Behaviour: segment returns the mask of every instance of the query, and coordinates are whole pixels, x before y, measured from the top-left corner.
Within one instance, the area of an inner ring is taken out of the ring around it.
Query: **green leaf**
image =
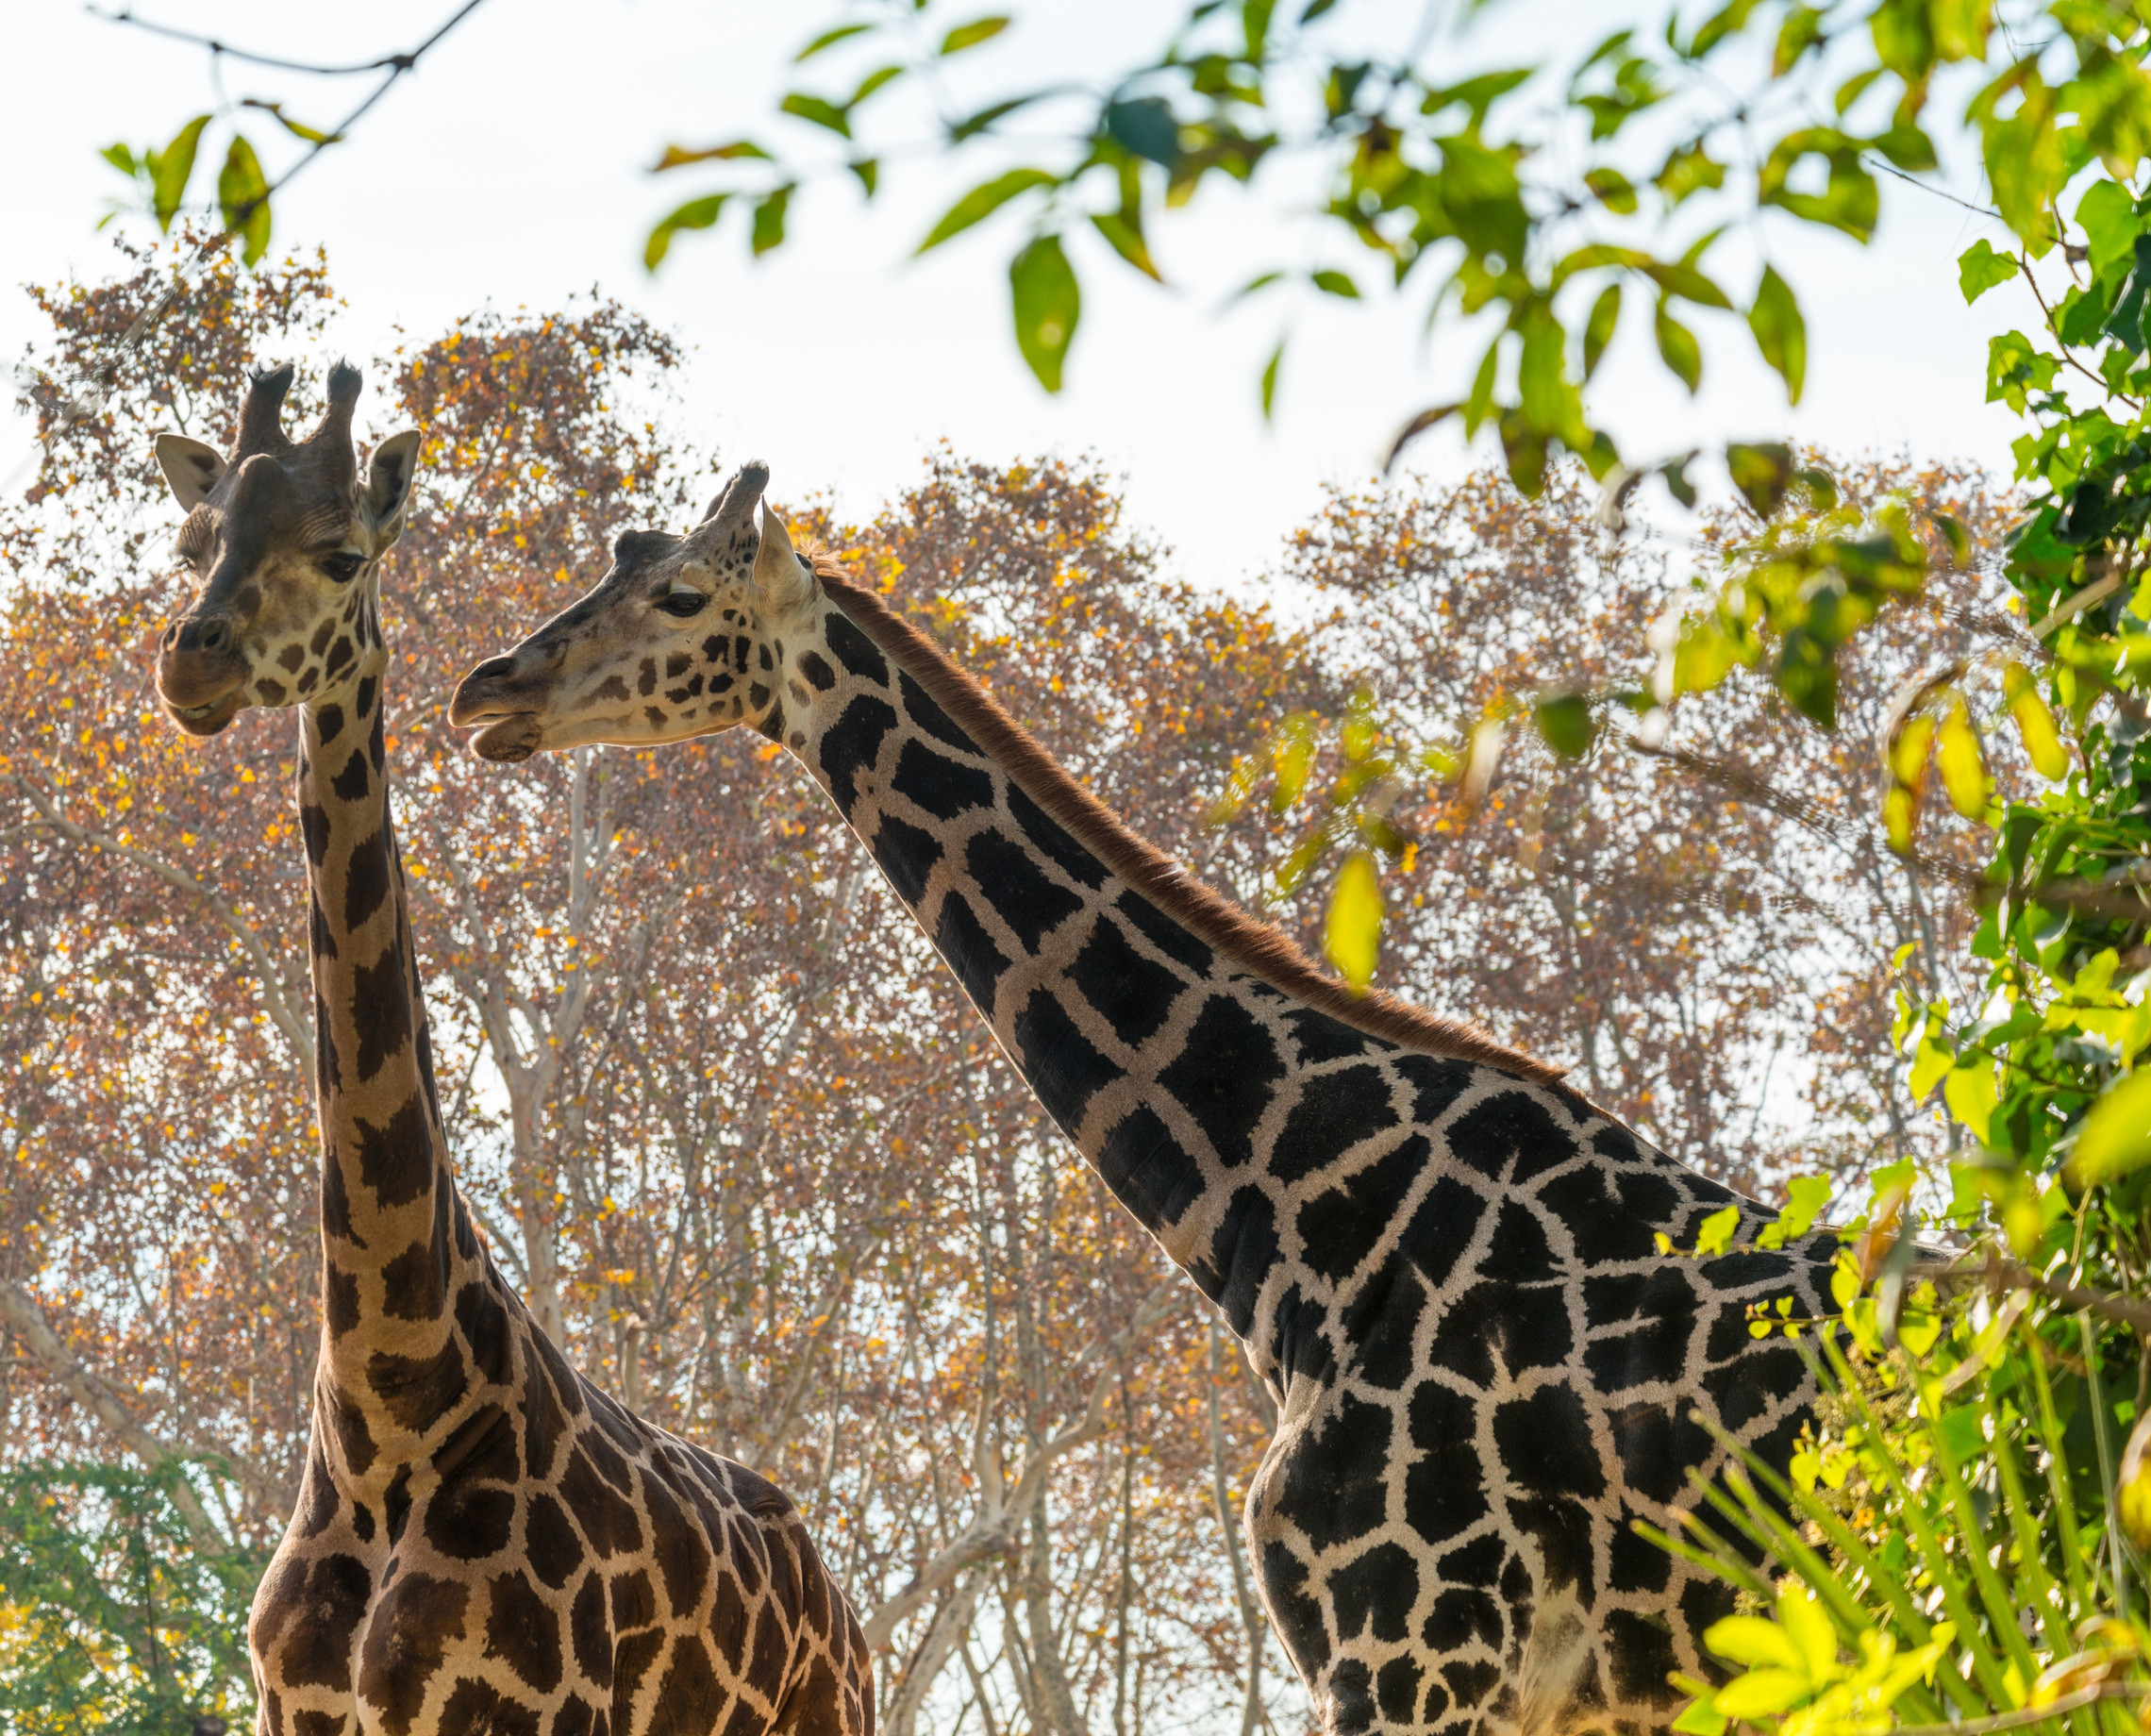
[[[1792,449],[1778,442],[1746,443],[1729,443],[1726,450],[1727,467],[1731,479],[1759,517],[1767,520],[1778,509],[1794,476]]]
[[[1156,96],[1108,103],[1102,116],[1106,133],[1132,154],[1171,169],[1180,161],[1179,126],[1169,101]]]
[[[802,92],[790,92],[779,103],[780,110],[833,131],[848,139],[850,135],[849,118],[844,109],[824,98]]]
[[[690,149],[675,144],[669,145],[653,168],[653,173],[660,173],[690,164],[709,160],[755,159],[770,160],[769,152],[750,141],[741,140],[711,147]]]
[[[1943,1097],[1950,1113],[1983,1146],[1990,1143],[1990,1123],[1999,1099],[1994,1064],[1983,1057],[1975,1057],[1969,1064],[1955,1067],[1943,1079]]]
[[[1690,263],[1684,262],[1651,262],[1642,268],[1645,275],[1654,281],[1668,297],[1678,297],[1710,308],[1729,309],[1733,304],[1716,284]]]
[[[1587,697],[1577,692],[1559,692],[1542,698],[1534,708],[1534,719],[1541,736],[1555,752],[1567,759],[1580,759],[1588,752],[1595,736],[1595,722]]]
[[[1702,368],[1702,359],[1699,345],[1692,332],[1671,316],[1666,300],[1662,296],[1656,305],[1655,328],[1659,351],[1667,367],[1681,380],[1692,395],[1699,389]]]
[[[1033,189],[1058,185],[1058,177],[1037,168],[1021,168],[1008,172],[969,191],[948,210],[920,244],[916,253],[923,254],[976,224],[1012,199]]]
[[[154,212],[161,228],[167,232],[183,201],[194,164],[200,135],[211,117],[206,113],[190,120],[162,150],[149,156]]]
[[[1698,1227],[1694,1253],[1700,1258],[1712,1258],[1727,1251],[1739,1227],[1741,1217],[1740,1207],[1729,1205],[1707,1216]],[[1722,1651],[1716,1640],[1706,1634],[1706,1643],[1723,1655],[1733,1655]]]
[[[1588,381],[1593,374],[1616,328],[1622,302],[1621,285],[1614,283],[1607,287],[1596,299],[1588,317],[1583,337],[1583,377]]]
[[[2070,1157],[2070,1167],[2080,1183],[2087,1186],[2112,1179],[2151,1161],[2151,1067],[2126,1075],[2095,1101],[2083,1122]]]
[[[234,136],[219,176],[218,198],[225,226],[243,239],[243,262],[250,267],[259,262],[267,251],[271,231],[270,190],[252,144],[242,136]]]
[[[1765,266],[1748,318],[1760,356],[1785,380],[1790,404],[1798,405],[1804,386],[1806,325],[1792,290],[1772,266]]]
[[[1010,19],[1006,15],[985,17],[953,28],[945,35],[938,53],[943,57],[951,56],[988,41],[1003,32],[1009,25]]]
[[[803,63],[830,47],[852,37],[869,31],[873,26],[862,22],[836,26],[825,32],[809,42],[794,58],[794,64]]]
[[[954,124],[949,129],[949,142],[959,143],[972,137],[989,131],[995,122],[1041,99],[1042,92],[1009,99],[989,106]]]
[[[1758,203],[1773,205],[1805,220],[1833,226],[1865,243],[1871,237],[1878,215],[1878,192],[1873,175],[1860,163],[1861,142],[1835,128],[1810,127],[1789,134],[1774,147],[1758,176]],[[1826,188],[1822,194],[1792,192],[1788,182],[1795,167],[1810,155],[1823,158],[1828,167]]]
[[[751,245],[753,254],[758,257],[779,246],[784,239],[787,209],[793,184],[787,183],[773,190],[756,203],[752,218]]]
[[[1146,242],[1141,230],[1126,213],[1118,211],[1093,214],[1090,220],[1121,258],[1157,282],[1163,280],[1148,251]]]
[[[1637,196],[1633,184],[1619,171],[1607,166],[1588,172],[1584,178],[1586,187],[1607,209],[1619,214],[1631,214],[1637,209]]]
[[[1549,308],[1542,303],[1533,309],[1525,324],[1518,381],[1523,411],[1538,432],[1557,436],[1573,449],[1580,449],[1588,443],[1582,417],[1580,393],[1565,375],[1565,334]]]
[[[2076,210],[2075,221],[2086,235],[2089,261],[2096,277],[2109,285],[2118,283],[2134,262],[2134,242],[2140,226],[2132,198],[2125,188],[2110,179],[2099,178],[2086,191]]]
[[[851,160],[845,165],[859,181],[866,195],[871,199],[877,192],[878,159],[874,158],[863,158]]]
[[[292,135],[308,142],[323,146],[341,142],[344,135],[341,133],[328,133],[300,122],[286,114],[280,103],[253,98],[242,99],[241,106],[259,109],[270,113]]]
[[[683,229],[708,229],[716,222],[726,201],[733,195],[721,192],[692,200],[678,207],[653,228],[645,242],[644,260],[646,269],[654,272],[668,253],[675,235]]]
[[[147,170],[148,158],[137,159],[131,148],[123,142],[118,142],[105,148],[98,154],[112,166],[130,177]]]
[[[1676,207],[1697,192],[1719,189],[1723,186],[1726,173],[1724,166],[1715,161],[1699,143],[1681,147],[1669,156],[1653,181],[1671,207]]]
[[[1361,848],[1351,853],[1339,872],[1332,893],[1325,926],[1325,953],[1355,991],[1365,991],[1376,968],[1384,910],[1374,855]]]
[[[2016,276],[2018,269],[2015,258],[2008,253],[1997,253],[1987,240],[1981,239],[1959,257],[1959,290],[1968,305],[1992,289]]]
[[[1081,315],[1079,285],[1056,235],[1039,236],[1013,258],[1009,270],[1015,334],[1021,353],[1042,386],[1051,393],[1060,390],[1064,359]]]
[[[904,75],[905,68],[892,64],[880,67],[865,75],[844,106],[847,110],[857,108],[882,88]]]
[[[1354,280],[1345,273],[1331,268],[1312,272],[1310,279],[1316,288],[1329,294],[1347,299],[1359,299],[1360,293]]]
[[[1273,418],[1275,397],[1279,370],[1287,342],[1281,338],[1267,361],[1260,377],[1260,398],[1262,414],[1266,422]]]

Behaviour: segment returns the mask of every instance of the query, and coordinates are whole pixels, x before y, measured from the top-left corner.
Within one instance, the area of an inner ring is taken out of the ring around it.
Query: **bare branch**
[[[245,952],[257,976],[270,1017],[283,1038],[294,1066],[304,1073],[312,1051],[311,1035],[306,1021],[290,1004],[269,948],[237,908],[175,863],[103,832],[85,827],[64,818],[42,793],[25,778],[8,779],[40,814],[46,829],[78,847],[95,849],[136,865],[200,901],[215,914]]]
[[[175,1463],[182,1455],[142,1425],[109,1384],[87,1367],[66,1348],[31,1295],[18,1285],[0,1280],[0,1319],[49,1375],[78,1404],[92,1413],[145,1466],[155,1471]],[[217,1557],[228,1553],[232,1543],[209,1518],[182,1474],[172,1484],[172,1499],[198,1547]]]

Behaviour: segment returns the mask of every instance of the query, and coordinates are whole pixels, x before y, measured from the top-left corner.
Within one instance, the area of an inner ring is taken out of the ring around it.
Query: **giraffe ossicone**
[[[480,757],[507,760],[590,742],[645,747],[745,724],[795,753],[868,849],[1052,1118],[1163,1249],[1217,1305],[1279,1400],[1280,1425],[1247,1494],[1247,1532],[1265,1605],[1329,1732],[1659,1729],[1679,1703],[1668,1673],[1714,1674],[1699,1635],[1730,1607],[1731,1590],[1637,1536],[1638,1518],[1674,1531],[1700,1501],[1686,1475],[1726,1466],[1696,1410],[1782,1466],[1814,1397],[1811,1375],[1792,1345],[1750,1336],[1749,1308],[1789,1296],[1820,1312],[1834,1241],[1814,1235],[1775,1251],[1755,1244],[1773,1214],[1655,1151],[1559,1082],[1559,1073],[1476,1031],[1379,995],[1358,997],[1126,830],[927,637],[827,560],[800,561],[775,512],[753,513],[768,471],[750,463],[684,537],[631,530],[591,592],[459,684],[450,710]],[[1704,1260],[1659,1253],[1729,1203],[1740,1215],[1729,1251]]]
[[[422,442],[415,431],[383,440],[360,480],[350,428],[361,376],[338,364],[320,427],[297,443],[279,426],[290,367],[253,376],[231,454],[174,434],[158,438],[156,455],[186,516],[178,549],[199,580],[192,603],[161,637],[156,675],[161,704],[184,731],[214,735],[248,706],[301,709],[299,808],[307,864],[321,1157],[324,1326],[300,1505],[256,1593],[248,1626],[263,1736],[403,1736],[483,1729],[496,1736],[873,1736],[872,1674],[859,1624],[788,1497],[759,1476],[638,1419],[571,1368],[500,1274],[459,1194],[442,1127],[390,799],[377,562],[405,522]]]

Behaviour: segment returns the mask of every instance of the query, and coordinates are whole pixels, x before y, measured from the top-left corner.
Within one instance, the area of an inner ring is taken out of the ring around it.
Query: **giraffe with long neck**
[[[183,731],[208,737],[251,706],[300,709],[299,819],[306,858],[320,1136],[324,1317],[308,1450],[297,1511],[258,1589],[248,1625],[263,1736],[393,1736],[484,1730],[497,1736],[871,1736],[874,1700],[861,1631],[791,1502],[763,1477],[636,1419],[571,1368],[501,1276],[459,1194],[442,1126],[390,796],[377,564],[408,511],[421,441],[412,431],[381,442],[360,479],[350,427],[361,376],[339,364],[317,431],[296,443],[279,426],[291,368],[254,376],[230,455],[176,435],[159,436],[156,453],[185,518],[177,548],[200,581],[191,606],[162,635],[156,676],[163,708]]]
[[[1122,827],[928,639],[829,561],[800,559],[775,514],[754,515],[768,472],[746,466],[690,533],[622,535],[610,571],[560,615],[464,677],[450,707],[479,757],[508,761],[588,742],[650,746],[745,724],[791,750],[825,790],[936,947],[1050,1116],[1160,1246],[1218,1307],[1279,1400],[1279,1427],[1247,1494],[1247,1530],[1265,1605],[1328,1731],[1556,1731],[1662,1728],[1677,1701],[1668,1673],[1710,1674],[1699,1639],[1732,1594],[1634,1534],[1636,1518],[1675,1530],[1696,1500],[1684,1473],[1724,1468],[1697,1410],[1782,1465],[1814,1395],[1807,1367],[1791,1345],[1750,1337],[1749,1307],[1789,1296],[1817,1312],[1832,1244],[1812,1237],[1776,1252],[1753,1245],[1773,1214],[1651,1149],[1524,1054],[1383,995],[1356,996]],[[1659,1252],[1730,1203],[1739,1212],[1731,1251],[1706,1260]]]

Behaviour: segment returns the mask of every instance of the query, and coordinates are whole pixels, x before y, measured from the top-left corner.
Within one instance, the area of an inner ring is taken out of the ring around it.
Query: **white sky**
[[[1013,231],[995,226],[913,265],[908,252],[962,185],[931,168],[893,175],[871,209],[841,179],[794,199],[792,244],[755,264],[735,226],[683,239],[659,277],[642,270],[642,242],[654,217],[709,183],[645,173],[664,143],[775,133],[768,117],[792,83],[828,92],[864,70],[835,56],[793,74],[789,56],[840,8],[703,0],[491,0],[276,202],[278,243],[323,242],[351,313],[338,339],[360,356],[386,346],[396,325],[423,341],[480,302],[544,308],[594,285],[646,311],[692,346],[685,434],[735,459],[767,457],[776,499],[824,489],[860,514],[909,482],[937,439],[984,459],[1089,450],[1126,475],[1134,517],[1163,535],[1185,576],[1222,584],[1260,566],[1329,480],[1367,477],[1389,433],[1424,404],[1458,394],[1478,346],[1419,350],[1417,307],[1314,306],[1300,319],[1274,429],[1259,418],[1254,383],[1288,304],[1259,302],[1220,319],[1219,293],[1265,263],[1232,228],[1228,206],[1153,238],[1175,292],[1142,283],[1093,242],[1084,253],[1086,313],[1060,397],[1038,390],[1009,337],[1004,270]],[[1809,391],[1795,412],[1729,316],[1697,315],[1709,364],[1702,397],[1690,401],[1649,359],[1648,322],[1631,318],[1593,395],[1594,410],[1633,456],[1716,439],[1796,435],[1839,446],[1971,457],[2005,468],[2015,419],[1980,402],[1985,339],[2004,319],[2028,325],[2036,309],[2012,287],[1966,310],[1956,287],[1955,254],[1987,228],[1939,198],[1891,185],[1882,236],[1868,249],[1786,224],[1767,233],[1809,313]],[[107,269],[93,221],[121,180],[94,153],[116,139],[156,142],[214,99],[204,53],[94,19],[75,0],[13,0],[0,140],[0,276],[10,286]],[[975,93],[1033,78],[1099,74],[1154,51],[1178,0],[1033,0],[1001,42],[959,64]],[[147,16],[296,58],[364,58],[416,43],[450,10],[448,0],[380,0],[367,8],[280,7],[260,0],[142,0]],[[1602,0],[1524,0],[1499,14],[1500,47],[1522,55],[1585,44],[1626,8]],[[325,125],[354,101],[355,89],[227,65],[226,95],[284,96],[304,119]],[[0,297],[0,354],[12,361],[38,329],[35,309],[12,292]],[[1423,442],[1414,463],[1436,478],[1459,475],[1469,459],[1454,433]],[[1713,257],[1739,295],[1753,279],[1750,242],[1737,234]],[[28,443],[11,409],[0,426],[0,477],[13,474]],[[1409,26],[1418,5],[1371,0],[1369,28]],[[794,125],[793,144],[826,156]]]

